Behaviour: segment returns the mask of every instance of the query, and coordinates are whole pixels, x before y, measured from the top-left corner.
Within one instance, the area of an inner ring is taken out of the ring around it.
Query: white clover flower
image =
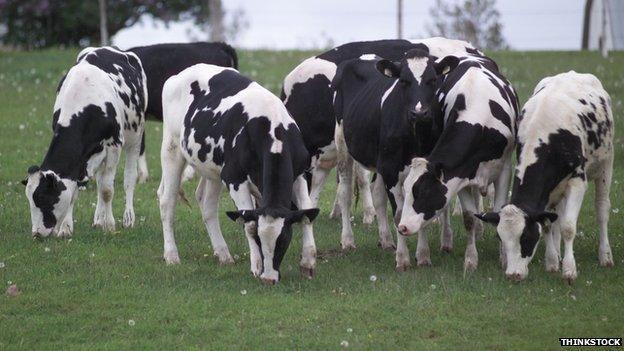
[[[378,279],[376,275],[371,275],[369,278],[370,281],[372,282],[376,282],[377,280]]]
[[[135,326],[136,323],[135,322],[133,319],[129,319],[128,321],[128,325],[131,326]]]
[[[340,346],[341,346],[345,348],[349,347],[349,342],[345,340],[343,340],[342,342],[341,340]]]
[[[246,295],[247,293],[248,292],[244,289],[240,291],[241,295]]]

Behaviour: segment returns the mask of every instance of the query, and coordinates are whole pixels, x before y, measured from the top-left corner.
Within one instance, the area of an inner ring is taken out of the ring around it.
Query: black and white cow
[[[393,242],[386,214],[386,204],[389,197],[395,218],[400,218],[403,194],[403,180],[413,158],[427,155],[435,143],[439,132],[428,112],[434,99],[437,85],[443,74],[453,69],[459,61],[456,56],[448,56],[436,64],[435,57],[430,57],[424,44],[421,49],[410,49],[399,63],[377,57],[365,56],[339,64],[332,86],[335,91],[334,110],[337,116],[336,139],[339,173],[343,178],[339,183],[339,199],[341,208],[349,209],[351,196],[350,187],[345,180],[351,178],[352,160],[377,173],[373,190],[374,205],[377,215],[381,242]],[[401,257],[407,250],[405,237],[398,237],[397,270],[405,270],[409,265],[409,257]],[[430,265],[429,254],[417,251],[417,261],[419,265]],[[347,211],[343,211],[343,226],[350,224]],[[451,236],[443,239],[443,245],[448,245]]]
[[[266,282],[275,284],[279,279],[279,267],[291,239],[291,225],[300,221],[303,225],[303,250],[300,264],[302,273],[310,277],[314,274],[316,251],[311,222],[318,213],[318,209],[312,208],[304,173],[309,165],[310,157],[305,147],[300,131],[280,100],[260,85],[241,75],[233,69],[198,63],[167,80],[163,89],[164,133],[161,154],[163,172],[161,184],[158,190],[164,237],[164,257],[167,263],[180,263],[173,233],[174,209],[184,166],[191,163],[202,177],[196,193],[215,254],[221,263],[233,262],[220,230],[218,218],[218,201],[221,188],[225,184],[239,212],[227,212],[230,219],[243,221],[250,249],[251,272]],[[293,202],[298,209],[292,209]]]
[[[408,50],[425,46],[430,55],[441,57],[457,52],[477,52],[470,43],[438,37],[419,40],[386,40],[355,42],[342,45],[319,55],[306,59],[285,77],[281,97],[286,107],[301,129],[306,146],[312,157],[311,170],[312,175],[310,188],[313,203],[316,204],[323,186],[330,171],[336,166],[337,160],[336,146],[334,140],[336,118],[333,107],[334,92],[330,85],[336,73],[338,63],[357,58],[367,54],[380,56],[390,60],[400,61]],[[358,176],[364,211],[364,223],[372,223],[374,216],[374,210],[367,173],[357,166],[354,170]],[[344,249],[355,247],[351,226],[342,225],[341,244]],[[394,248],[393,240],[381,237],[379,242],[384,249]],[[445,229],[450,233],[450,226]]]
[[[458,194],[462,206],[464,225],[468,233],[468,241],[465,255],[464,268],[468,271],[476,269],[478,261],[475,239],[476,231],[476,221],[473,215],[477,213],[478,195],[477,188],[484,197],[490,184],[494,182],[495,190],[494,209],[499,209],[506,203],[511,176],[511,155],[515,142],[516,123],[518,106],[517,97],[511,85],[500,73],[494,61],[482,55],[470,55],[460,58],[459,65],[446,75],[436,95],[437,102],[430,113],[442,128],[441,134],[434,148],[426,158],[415,158],[412,162],[408,175],[404,183],[404,204],[398,230],[403,236],[419,232],[439,214],[446,210],[451,200]]]
[[[614,155],[613,144],[613,120],[609,96],[595,76],[571,71],[543,79],[538,83],[532,96],[524,106],[519,124],[517,152],[518,158],[511,200],[501,211],[484,214],[478,217],[497,226],[497,231],[506,255],[506,275],[512,280],[523,280],[528,274],[528,265],[534,255],[540,236],[547,223],[553,223],[545,234],[546,250],[545,264],[547,272],[559,271],[560,241],[563,236],[565,250],[562,262],[562,277],[570,282],[576,279],[577,273],[573,249],[577,220],[589,182],[593,181],[595,185],[595,207],[600,234],[599,261],[601,266],[614,266],[608,238],[609,200]]]
[[[148,101],[146,111],[147,120],[163,121],[161,92],[165,81],[170,77],[193,65],[200,63],[212,64],[225,67],[232,67],[238,70],[238,58],[235,49],[226,43],[216,42],[196,42],[192,43],[170,43],[136,47],[128,49],[140,58],[147,80]],[[147,180],[149,174],[145,157],[145,136],[143,136],[141,147],[141,156],[139,160],[139,183]]]
[[[54,107],[52,141],[41,165],[30,167],[25,182],[27,195],[30,205],[33,237],[46,237],[52,234],[61,237],[70,236],[73,231],[72,209],[78,194],[77,187],[94,175],[97,181],[98,198],[93,225],[109,231],[114,230],[115,224],[112,208],[114,178],[122,148],[127,152],[124,176],[125,206],[123,221],[124,228],[134,226],[133,194],[137,179],[137,164],[143,131],[147,101],[146,80],[140,61],[136,55],[123,52],[111,47],[84,49],[78,56],[77,61],[60,83]]]

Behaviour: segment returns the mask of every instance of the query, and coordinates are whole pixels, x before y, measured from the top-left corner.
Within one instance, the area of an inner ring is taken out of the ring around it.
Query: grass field
[[[402,274],[394,272],[394,255],[376,248],[377,229],[362,227],[360,208],[355,213],[356,251],[343,255],[339,250],[340,222],[328,218],[335,189],[333,182],[325,189],[320,206],[322,210],[314,228],[319,255],[317,275],[312,281],[299,276],[300,235],[298,229],[282,267],[282,281],[274,287],[263,286],[249,274],[248,250],[242,227],[228,220],[224,211],[234,206],[224,193],[221,209],[221,225],[236,265],[223,267],[215,262],[197,204],[177,206],[176,236],[182,264],[171,268],[162,262],[162,234],[156,195],[160,172],[159,159],[161,124],[148,122],[148,158],[151,181],[138,187],[135,203],[137,226],[123,231],[119,222],[123,212],[121,176],[118,172],[114,210],[119,230],[108,235],[91,228],[96,196],[93,187],[81,193],[75,211],[75,232],[72,240],[32,241],[28,206],[21,181],[29,165],[40,164],[51,137],[51,117],[56,85],[65,70],[71,65],[78,50],[0,53],[0,239],[0,286],[16,283],[23,291],[17,298],[0,294],[0,349],[239,349],[338,349],[346,347],[353,349],[559,349],[558,337],[624,337],[624,150],[621,131],[616,132],[616,155],[610,228],[612,248],[616,264],[612,269],[597,267],[597,227],[594,220],[592,188],[586,199],[579,225],[580,236],[574,244],[580,277],[572,287],[564,283],[559,276],[543,272],[543,243],[530,267],[530,277],[520,285],[508,282],[498,264],[498,242],[491,227],[478,245],[480,262],[476,273],[463,276],[464,233],[458,217],[452,220],[457,239],[453,254],[438,253],[438,227],[430,229],[433,268],[413,268]],[[504,52],[491,54],[520,94],[522,104],[540,78],[571,69],[597,74],[612,98],[617,130],[624,122],[624,53],[616,53],[606,60],[594,53],[564,52]],[[242,51],[240,55],[241,71],[278,94],[283,76],[311,52]],[[195,184],[186,184],[186,193],[193,194]],[[415,252],[416,241],[410,240],[410,249]]]

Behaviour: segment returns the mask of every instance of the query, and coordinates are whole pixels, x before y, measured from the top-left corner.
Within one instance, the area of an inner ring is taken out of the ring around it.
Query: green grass
[[[530,278],[519,285],[507,282],[498,264],[498,242],[491,228],[478,244],[480,263],[477,271],[464,277],[462,268],[465,239],[458,217],[453,220],[457,243],[453,254],[438,253],[438,227],[431,228],[432,268],[413,268],[403,274],[394,273],[394,255],[377,249],[377,229],[362,227],[360,208],[355,213],[356,251],[343,255],[338,252],[340,224],[327,218],[336,188],[331,180],[322,197],[321,212],[314,228],[320,257],[315,278],[307,281],[297,273],[301,241],[298,231],[283,264],[282,280],[276,287],[263,286],[249,274],[248,250],[242,228],[226,218],[223,211],[233,207],[226,193],[222,196],[221,227],[237,264],[223,268],[216,263],[196,204],[177,206],[176,236],[182,264],[168,268],[162,260],[162,234],[156,195],[160,171],[158,156],[161,134],[160,123],[148,122],[148,158],[151,181],[138,187],[135,203],[137,227],[109,234],[90,228],[96,195],[92,186],[80,194],[74,217],[76,221],[74,239],[34,242],[30,237],[29,209],[20,180],[25,177],[27,166],[40,163],[50,139],[51,114],[57,82],[76,57],[77,50],[0,53],[0,261],[6,265],[0,269],[0,287],[14,281],[23,291],[17,298],[0,294],[0,349],[175,349],[339,349],[343,339],[354,349],[559,349],[558,337],[585,336],[624,336],[623,184],[624,180],[624,153],[621,132],[616,133],[615,183],[612,189],[613,208],[623,210],[610,216],[611,243],[617,266],[609,270],[597,266],[597,230],[593,208],[593,189],[587,196],[578,228],[584,234],[574,243],[580,278],[573,286],[565,285],[559,276],[543,272],[543,243],[530,267]],[[593,53],[565,52],[501,52],[492,55],[519,92],[522,103],[542,77],[571,69],[597,74],[612,97],[617,129],[623,121],[624,54],[616,53],[607,60]],[[278,94],[283,76],[311,52],[244,51],[240,53],[241,70]],[[118,173],[114,210],[118,224],[123,212],[121,177]],[[193,194],[193,184],[186,184],[186,193]],[[369,280],[371,274],[379,277],[375,283]],[[410,248],[415,251],[415,240],[410,240]]]

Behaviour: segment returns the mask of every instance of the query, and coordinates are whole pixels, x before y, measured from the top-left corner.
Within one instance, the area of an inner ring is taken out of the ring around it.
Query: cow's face
[[[257,223],[257,235],[255,239],[260,248],[263,262],[263,270],[261,277],[265,282],[274,283],[279,280],[279,269],[284,256],[292,238],[292,224],[299,223],[305,221],[310,222],[314,220],[320,211],[316,209],[298,210],[269,210],[265,209],[232,211],[226,212],[229,218],[235,221],[253,222]]]
[[[28,170],[28,176],[22,183],[26,185],[25,192],[29,202],[31,215],[32,233],[33,237],[46,237],[58,230],[58,228],[70,209],[77,187],[77,183],[73,181],[61,178],[52,171],[40,171],[35,165]]]
[[[409,120],[415,123],[430,122],[433,118],[431,107],[437,90],[439,86],[440,78],[449,72],[457,66],[459,62],[458,58],[454,56],[448,56],[436,63],[435,57],[429,56],[427,53],[417,49],[413,49],[408,51],[402,61],[398,63],[383,59],[377,62],[377,69],[382,73],[387,76],[398,80],[396,89],[400,91],[406,102],[404,113]]]
[[[448,191],[447,185],[443,182],[442,175],[439,165],[430,163],[425,158],[415,158],[412,162],[409,172],[403,184],[404,198],[402,213],[398,227],[399,233],[406,236],[414,234],[420,230],[434,219],[446,205],[448,201],[447,197]]]
[[[516,206],[511,204],[502,208],[500,213],[493,212],[475,215],[480,219],[497,227],[497,232],[507,259],[506,270],[506,276],[510,279],[517,281],[525,279],[528,275],[528,265],[534,256],[544,225],[549,222],[554,222],[557,218],[556,214],[548,212],[542,212],[536,215],[530,215],[525,212]]]

